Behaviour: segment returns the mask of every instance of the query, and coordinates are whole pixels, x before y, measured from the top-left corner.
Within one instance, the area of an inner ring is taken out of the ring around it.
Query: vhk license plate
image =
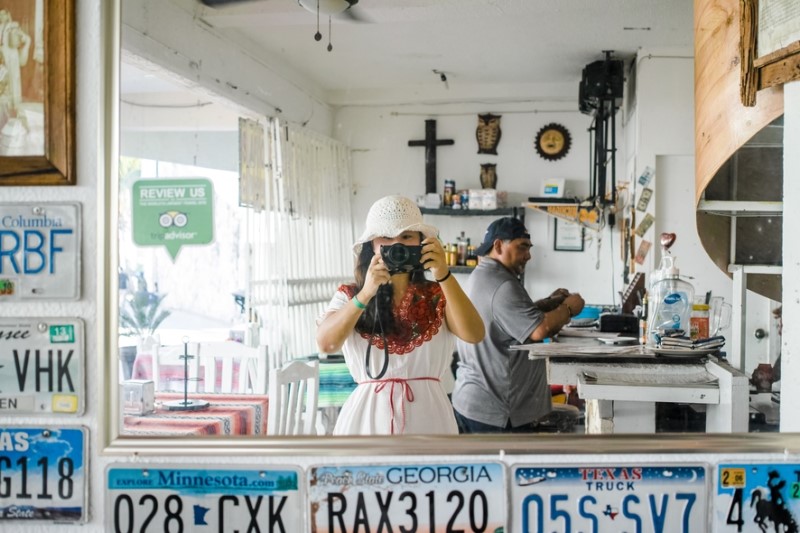
[[[85,471],[85,428],[57,429],[8,427],[0,430],[0,523],[11,520],[63,522],[81,522],[86,520],[86,497],[87,489]]]
[[[107,520],[106,531],[147,533],[208,532],[216,533],[257,531],[290,533],[303,531],[303,508],[298,490],[298,472],[294,470],[265,470],[252,467],[236,467],[228,469],[198,469],[187,466],[168,466],[160,465],[156,468],[144,468],[140,465],[112,465],[107,471],[106,512]]]
[[[717,488],[714,506],[715,531],[720,532],[800,532],[800,464],[761,464],[723,464],[718,466]]]
[[[311,531],[318,533],[410,532],[428,533],[451,532],[497,533],[504,531],[506,515],[504,465],[494,463],[434,464],[417,465],[401,464],[386,466],[359,465],[311,468],[309,476],[309,492]]]
[[[512,491],[514,532],[526,533],[574,532],[701,533],[707,531],[706,480],[704,466],[612,466],[577,467],[518,467],[514,470]]]

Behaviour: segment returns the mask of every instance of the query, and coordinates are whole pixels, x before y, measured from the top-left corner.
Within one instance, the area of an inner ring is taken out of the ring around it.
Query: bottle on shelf
[[[478,259],[475,246],[469,245],[467,249],[466,266],[471,267],[476,267],[478,263]]]
[[[468,244],[466,236],[464,231],[461,231],[461,233],[457,240],[458,259],[457,264],[462,266],[466,264],[467,248]]]

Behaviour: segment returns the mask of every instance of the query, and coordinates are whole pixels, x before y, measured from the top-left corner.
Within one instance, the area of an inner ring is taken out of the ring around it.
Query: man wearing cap
[[[451,397],[460,433],[537,432],[538,421],[552,410],[550,391],[546,378],[545,362],[529,360],[525,351],[510,350],[512,345],[541,341],[555,334],[583,309],[584,302],[579,294],[559,289],[545,299],[533,303],[519,278],[531,256],[530,236],[522,220],[508,217],[493,221],[476,253],[482,258],[468,279],[465,289],[486,325],[486,337],[476,345],[457,341],[459,361],[455,388]]]

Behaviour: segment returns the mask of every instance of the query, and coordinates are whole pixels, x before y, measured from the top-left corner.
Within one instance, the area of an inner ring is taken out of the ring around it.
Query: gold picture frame
[[[43,0],[44,11],[41,40],[44,54],[41,63],[40,79],[42,96],[43,124],[43,153],[39,155],[0,155],[0,185],[14,186],[25,185],[75,185],[75,0]],[[13,14],[12,8],[21,4],[8,0],[0,0],[0,11]],[[36,51],[29,51],[35,58]]]

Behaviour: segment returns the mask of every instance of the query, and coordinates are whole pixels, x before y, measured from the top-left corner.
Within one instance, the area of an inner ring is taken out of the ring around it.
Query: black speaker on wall
[[[624,65],[622,60],[615,60],[608,59],[593,62],[584,67],[579,88],[579,110],[585,114],[591,114],[602,105],[615,108],[620,106],[622,101],[624,82]]]

